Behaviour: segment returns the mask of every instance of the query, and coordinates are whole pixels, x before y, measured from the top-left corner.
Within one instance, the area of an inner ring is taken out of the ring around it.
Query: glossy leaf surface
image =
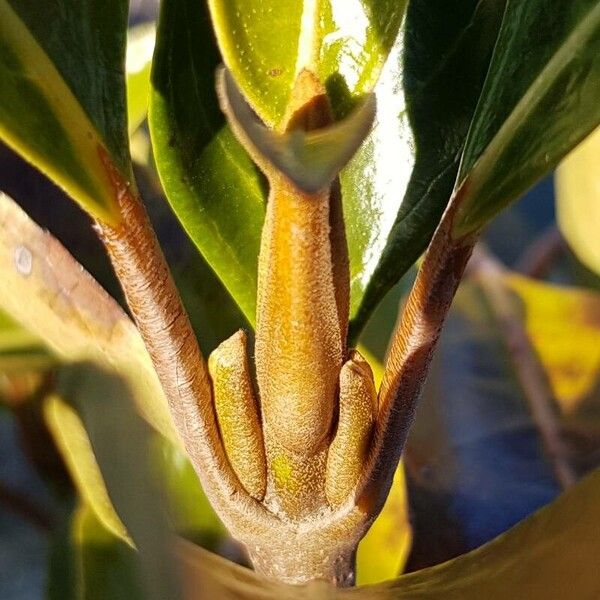
[[[214,73],[219,60],[217,49],[209,43],[213,36],[207,11],[191,0],[167,0],[162,3],[153,68],[149,120],[156,163],[163,187],[171,205],[188,234],[253,324],[255,316],[257,261],[264,210],[265,195],[259,175],[241,147],[224,124],[224,118],[219,110],[214,89]]]
[[[354,334],[358,333],[378,303],[424,251],[451,195],[470,123],[482,87],[505,2],[466,0],[444,1],[415,0],[409,4],[404,25],[376,89],[378,101],[378,120],[370,137],[342,175],[342,187],[347,214],[348,234],[352,267],[352,310]],[[365,224],[355,224],[355,214],[364,215]]]
[[[596,0],[574,0],[570,2],[537,0],[527,3],[509,0],[485,84],[470,130],[461,167],[459,180],[465,180],[461,205],[455,223],[456,235],[476,230],[553,168],[570,150],[600,123],[600,104],[598,100],[598,88],[600,84],[600,3]]]
[[[254,323],[257,261],[266,195],[263,183],[254,166],[223,124],[210,83],[219,59],[216,49],[207,49],[205,41],[209,38],[207,18],[190,2],[170,0],[163,3],[158,49],[154,70],[150,121],[159,172],[171,204],[190,236],[241,307],[250,322]],[[365,4],[337,2],[330,5],[320,3],[324,23],[336,31],[320,31],[323,40],[322,75],[334,100],[334,108],[339,115],[346,114],[356,98],[372,89],[398,31],[404,8],[403,3],[385,3],[385,11]],[[252,21],[254,27],[268,27],[270,34],[264,38],[250,28],[246,34],[231,23],[249,20],[253,6],[248,6],[236,14],[237,4],[214,2],[213,17],[231,25],[218,30],[218,36],[238,35],[239,41],[221,41],[233,58],[227,61],[244,93],[267,123],[273,123],[256,104],[256,95],[265,94],[264,110],[277,105],[282,112],[292,82],[297,58],[293,40],[298,40],[299,22],[300,2],[283,15],[284,6],[261,3],[253,8],[265,18]],[[357,306],[381,246],[401,199],[397,197],[397,176],[388,186],[394,196],[378,196],[374,201],[359,187],[351,199],[355,181],[373,180],[372,161],[365,161],[356,176],[347,183],[346,219],[353,277],[353,306]],[[270,76],[261,66],[268,45],[269,60],[288,61],[286,67],[274,66]],[[387,94],[393,93],[395,81],[387,77]],[[246,70],[235,67],[236,61],[254,65]],[[386,114],[396,115],[393,101]],[[314,22],[309,19],[306,26],[315,33]],[[388,176],[394,169],[388,167],[382,177]],[[298,10],[298,20],[294,21],[294,10]],[[271,105],[271,100],[279,94],[279,99]],[[397,147],[387,148],[396,154]],[[394,139],[388,131],[387,140]]]
[[[342,0],[331,0],[302,2],[291,0],[285,2],[246,0],[210,0],[209,4],[220,48],[225,62],[259,117],[270,127],[280,123],[297,73],[304,67],[313,70],[327,86],[334,97],[334,110],[339,114],[345,113],[352,104],[352,98],[372,91],[383,64],[396,38],[406,3],[387,0],[378,3]]]
[[[1,0],[0,9],[0,137],[61,186],[93,216],[111,222],[119,221],[117,202],[105,161],[113,163],[127,181],[131,177],[127,140],[124,74],[125,35],[127,20],[127,1],[113,0],[109,4],[99,1],[52,0],[44,3],[42,10],[35,0]]]
[[[578,257],[587,267],[600,274],[600,238],[597,234],[600,230],[600,129],[597,129],[564,160],[557,170],[555,178],[558,224],[569,245]]]

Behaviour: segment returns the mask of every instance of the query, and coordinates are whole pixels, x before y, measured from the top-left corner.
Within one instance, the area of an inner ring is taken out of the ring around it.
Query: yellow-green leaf
[[[156,27],[154,23],[145,23],[134,27],[128,31],[126,62],[126,69],[128,128],[130,135],[134,133],[147,116],[150,88],[150,77],[152,60],[156,35]]]
[[[116,536],[132,544],[131,540],[121,520],[116,513],[108,494],[105,483],[97,463],[86,431],[75,409],[69,404],[57,396],[50,396],[44,406],[45,420],[82,498],[105,527]]]
[[[359,545],[357,555],[357,585],[363,585],[379,583],[398,576],[403,570],[411,546],[412,534],[409,520],[407,492],[403,466],[401,462],[394,476],[393,483],[382,511],[368,532]]]
[[[135,326],[119,306],[75,260],[53,236],[40,228],[6,195],[0,193],[0,274],[2,281],[0,288],[0,308],[12,319],[37,336],[61,362],[91,360],[122,375],[130,384],[140,414],[161,433],[173,440],[177,439],[160,384],[142,340]]]

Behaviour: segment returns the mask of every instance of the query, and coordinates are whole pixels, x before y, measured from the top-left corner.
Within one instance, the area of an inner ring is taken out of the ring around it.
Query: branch
[[[555,402],[552,390],[545,371],[537,356],[534,348],[524,327],[510,290],[504,282],[506,271],[502,264],[485,250],[483,246],[477,246],[468,270],[469,276],[478,282],[498,323],[519,383],[530,409],[534,423],[542,439],[544,447],[550,461],[557,480],[564,489],[576,482],[577,475],[565,457],[566,453],[555,411]]]
[[[520,257],[515,267],[516,271],[533,278],[541,278],[546,275],[553,263],[564,251],[566,247],[564,238],[556,225],[552,225],[544,231],[527,247]]]
[[[114,227],[97,221],[96,227],[108,253],[138,328],[147,348],[164,391],[175,426],[193,465],[211,502],[222,517],[242,515],[241,520],[235,521],[236,529],[255,526],[257,520],[266,516],[244,491],[228,461],[222,445],[213,407],[211,385],[206,365],[192,327],[149,219],[135,186],[125,182],[107,157],[104,163],[111,177],[122,215],[119,225]]]
[[[451,232],[455,213],[460,203],[460,196],[456,195],[445,213],[433,237],[425,256],[392,338],[379,395],[378,415],[373,453],[365,490],[369,495],[374,494],[375,505],[383,504],[413,420],[420,391],[426,376],[432,355],[453,298],[476,240],[476,234],[454,240]]]

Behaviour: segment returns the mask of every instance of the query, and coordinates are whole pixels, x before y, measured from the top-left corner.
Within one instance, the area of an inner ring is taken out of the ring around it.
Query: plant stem
[[[392,338],[379,395],[379,403],[373,457],[365,490],[378,509],[385,500],[414,416],[419,393],[426,376],[431,358],[445,319],[475,242],[476,235],[455,239],[451,235],[453,221],[459,197],[455,196],[437,228],[425,256]]]
[[[529,406],[534,423],[541,437],[558,483],[565,489],[575,483],[577,479],[576,474],[566,458],[565,448],[556,416],[554,396],[547,376],[524,327],[510,290],[504,281],[506,272],[502,264],[486,251],[482,246],[478,246],[469,265],[469,275],[478,282],[497,320],[519,383]]]
[[[566,247],[564,238],[556,225],[553,225],[548,228],[527,247],[520,257],[515,267],[516,271],[533,278],[542,278],[549,270],[553,263],[564,251]]]
[[[228,461],[222,446],[212,403],[212,393],[207,368],[191,325],[144,207],[134,185],[126,184],[106,157],[105,165],[112,179],[122,216],[120,224],[115,227],[98,222],[97,228],[125,294],[130,309],[147,348],[164,391],[174,423],[185,448],[211,502],[223,517],[233,511],[233,496],[244,506],[239,510],[248,514],[248,518],[256,518],[251,506],[246,506],[248,500]]]

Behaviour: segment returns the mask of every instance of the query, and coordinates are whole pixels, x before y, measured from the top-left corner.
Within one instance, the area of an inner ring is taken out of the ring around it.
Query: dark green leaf
[[[553,167],[580,141],[600,123],[600,2],[596,0],[535,0],[524,2],[509,0],[487,78],[472,123],[458,179],[464,180],[460,206],[455,222],[455,234],[459,235],[477,230],[507,204],[518,197]]]
[[[108,4],[99,0],[49,0],[42,5],[34,0],[0,0],[0,137],[59,184],[94,216],[114,223],[119,217],[117,203],[104,155],[108,156],[127,181],[131,176],[127,139],[124,74],[125,35],[127,22],[127,1],[113,0]]]
[[[373,133],[342,175],[342,184],[352,267],[352,299],[353,335],[358,333],[377,304],[426,248],[452,192],[469,126],[484,80],[505,2],[493,0],[413,0],[409,5],[404,25],[377,87],[378,119]],[[364,224],[355,224],[357,215],[364,215]]]
[[[217,50],[210,46],[211,35],[208,17],[190,0],[166,0],[163,4],[153,76],[150,122],[157,164],[169,201],[192,239],[253,324],[255,316],[257,261],[266,195],[261,179],[254,166],[224,124],[210,83],[219,60]],[[225,58],[244,94],[268,125],[279,119],[285,106],[296,67],[301,2],[290,2],[287,10],[280,4],[240,5],[215,1],[211,4]],[[322,28],[314,38],[323,48],[319,74],[326,84],[338,116],[347,113],[358,97],[372,90],[397,33],[404,10],[404,2],[379,3],[376,10],[372,3],[352,4],[335,2],[320,4]],[[400,200],[380,194],[374,199],[364,192],[364,181],[372,178],[372,162],[363,161],[357,169],[347,168],[345,208],[353,283],[352,306],[357,307],[381,247],[380,230],[388,231]],[[396,195],[396,178],[385,188]],[[265,19],[254,19],[251,27],[246,20],[258,13]],[[265,38],[258,35],[264,26],[270,32]],[[354,180],[362,182],[353,195]],[[250,33],[246,39],[242,33],[245,26]],[[310,29],[315,23],[309,19],[306,26]],[[388,79],[390,92],[395,84]]]

